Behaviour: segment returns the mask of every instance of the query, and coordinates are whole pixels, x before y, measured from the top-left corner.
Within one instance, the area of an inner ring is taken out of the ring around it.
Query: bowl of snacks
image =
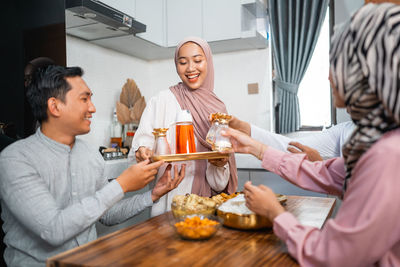
[[[239,194],[239,195],[235,197],[228,200],[220,205],[217,210],[217,216],[222,220],[224,225],[232,228],[244,230],[251,230],[272,227],[272,222],[265,217],[259,215],[248,209],[246,205],[246,201],[243,194]],[[285,195],[276,194],[277,199],[281,204],[285,203],[287,199]]]
[[[215,214],[217,203],[213,199],[206,197],[202,197],[195,194],[188,194],[184,195],[175,195],[171,204],[171,210],[174,217],[178,218],[183,216],[196,214],[199,215],[210,215]]]
[[[178,235],[183,239],[190,240],[205,240],[211,238],[218,230],[221,226],[221,223],[217,216],[209,215],[201,215],[193,214],[189,215],[174,217],[173,221],[173,226]]]

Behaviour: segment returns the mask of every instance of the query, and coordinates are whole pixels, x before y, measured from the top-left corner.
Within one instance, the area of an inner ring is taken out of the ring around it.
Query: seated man
[[[324,131],[311,134],[305,137],[296,138],[292,139],[282,135],[270,132],[250,124],[235,117],[229,122],[229,127],[239,130],[260,142],[280,150],[283,151],[287,150],[293,153],[303,153],[307,154],[307,159],[313,161],[342,156],[342,147],[352,132],[355,128],[354,122],[350,121],[340,123]]]
[[[131,166],[110,183],[104,175],[104,161],[98,151],[75,136],[89,133],[92,115],[96,110],[91,100],[92,93],[82,78],[82,70],[78,67],[67,68],[51,65],[37,70],[32,77],[28,90],[27,96],[34,114],[40,125],[35,134],[14,143],[5,148],[0,155],[0,186],[3,227],[5,234],[4,242],[7,247],[3,256],[8,266],[44,266],[47,258],[64,251],[86,243],[97,238],[95,222],[99,220],[102,224],[111,225],[125,221],[151,205],[163,195],[176,187],[182,180],[185,174],[185,165],[179,172],[176,167],[173,181],[171,177],[171,166],[169,165],[153,190],[123,200],[124,193],[141,189],[156,177],[157,170],[163,163],[162,161],[153,163],[146,161]]]

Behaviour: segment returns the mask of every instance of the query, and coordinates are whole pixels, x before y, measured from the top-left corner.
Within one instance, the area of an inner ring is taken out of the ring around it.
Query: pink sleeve
[[[321,230],[311,227],[300,225],[296,218],[291,214],[286,212],[276,217],[273,226],[275,234],[286,243],[290,254],[297,259],[301,266],[372,266],[376,264],[383,266],[400,266],[400,215],[400,196],[397,192],[400,187],[400,180],[398,175],[400,168],[398,161],[400,157],[400,151],[395,151],[397,146],[371,149],[360,158],[354,170],[354,174],[350,181],[341,206],[335,219],[329,219]]]
[[[305,154],[294,154],[282,152],[270,147],[268,147],[263,156],[262,167],[277,174],[292,183],[304,189],[322,193],[325,193],[333,195],[341,195],[345,175],[344,162],[342,158],[335,158],[323,161],[311,162],[305,159]]]

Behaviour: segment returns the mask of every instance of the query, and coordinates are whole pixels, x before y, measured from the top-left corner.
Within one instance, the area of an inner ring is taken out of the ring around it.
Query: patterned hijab
[[[344,190],[346,190],[347,184],[353,173],[354,168],[359,158],[385,133],[400,126],[400,6],[386,3],[381,5],[373,4],[365,5],[353,15],[349,24],[344,27],[344,31],[333,38],[330,56],[330,68],[332,81],[338,91],[339,95],[343,98],[356,128],[348,141],[342,148],[346,166],[346,175]]]
[[[188,37],[181,41],[176,48],[175,53],[175,62],[176,68],[178,63],[178,52],[184,43],[191,42],[195,43],[201,47],[205,55],[207,62],[207,75],[202,85],[196,90],[191,89],[181,82],[174,86],[170,87],[178,102],[182,110],[189,110],[193,118],[194,130],[195,135],[198,141],[196,148],[198,152],[210,151],[211,147],[205,140],[209,129],[211,125],[208,119],[211,113],[222,112],[227,113],[226,105],[214,94],[214,70],[211,50],[207,42],[197,37]],[[192,187],[192,193],[207,197],[217,194],[212,189],[205,178],[206,176],[207,160],[197,160],[195,163],[195,175]],[[236,164],[233,153],[229,158],[230,177],[227,187],[223,191],[230,194],[236,191],[238,182]]]

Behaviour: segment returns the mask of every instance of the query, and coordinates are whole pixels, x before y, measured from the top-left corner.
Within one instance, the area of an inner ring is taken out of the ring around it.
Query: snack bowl
[[[182,239],[191,240],[205,240],[211,238],[220,229],[221,225],[221,220],[217,217],[213,215],[193,214],[189,215],[174,217],[170,216],[172,217],[171,223],[176,232]]]
[[[223,222],[224,226],[237,229],[246,230],[252,230],[264,228],[271,228],[273,224],[268,218],[256,214],[248,209],[245,205],[245,199],[243,194],[239,194],[238,196],[228,200],[217,208],[217,215]],[[280,194],[276,194],[277,200],[283,205],[287,201],[287,197]]]
[[[177,203],[172,202],[171,205],[171,210],[174,217],[179,219],[185,216],[196,215],[200,215],[207,216],[214,215],[216,210],[216,207],[206,207],[199,209],[198,208],[194,209],[183,208],[177,205],[175,204]]]
[[[242,214],[229,212],[225,212],[217,209],[217,213],[218,217],[224,220],[224,225],[229,227],[232,228],[244,230],[254,230],[264,228],[268,228],[272,227],[272,222],[265,217],[253,213],[251,214]]]

